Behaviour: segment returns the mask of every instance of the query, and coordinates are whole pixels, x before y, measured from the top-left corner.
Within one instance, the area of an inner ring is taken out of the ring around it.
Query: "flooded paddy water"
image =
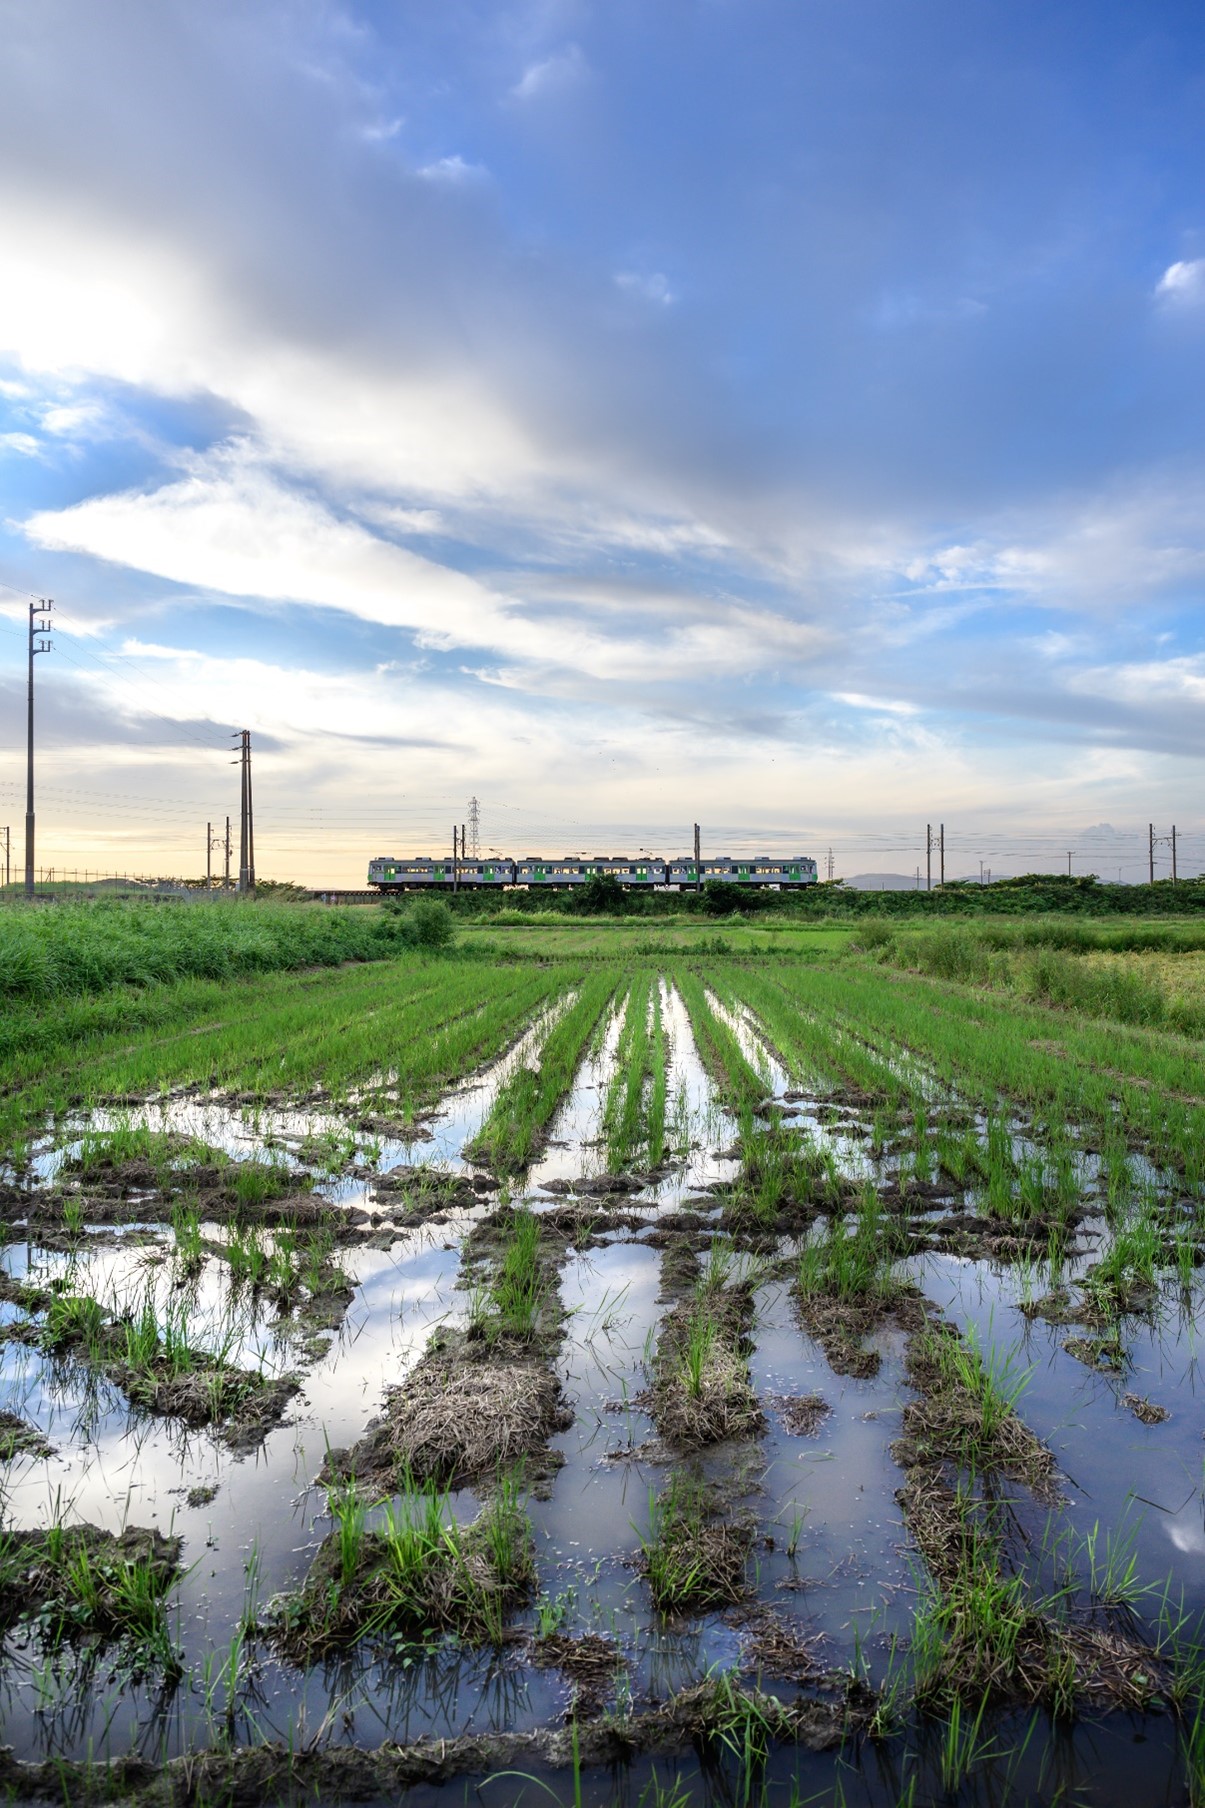
[[[201,1086],[47,1112],[4,1177],[7,1238],[0,1263],[0,1429],[12,1425],[2,1489],[0,1714],[15,1800],[58,1778],[80,1800],[132,1754],[145,1765],[125,1793],[144,1800],[466,1800],[837,1802],[1195,1802],[1205,1766],[1205,1527],[1196,1322],[1202,1293],[1197,1199],[1161,1149],[1024,1099],[837,1014],[733,963],[700,979],[662,967],[574,980],[528,1014],[502,1051],[416,1109],[388,1070],[335,1091],[261,1100]]]

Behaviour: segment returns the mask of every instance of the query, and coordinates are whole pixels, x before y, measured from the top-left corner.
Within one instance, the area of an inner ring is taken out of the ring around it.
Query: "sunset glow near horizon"
[[[476,794],[485,844],[509,852],[687,848],[697,819],[730,850],[835,853],[837,872],[923,870],[925,821],[947,824],[950,876],[1044,868],[1145,876],[1147,820],[1180,825],[1182,871],[1205,869],[1201,719],[1205,690],[1205,16],[1192,5],[856,0],[398,0],[378,3],[2,0],[0,344],[0,810],[18,865],[24,800],[25,593],[55,597],[55,650],[39,664],[39,865],[197,873],[206,824],[238,811],[232,731],[253,731],[259,872],[311,883],[361,884],[370,854],[443,849]]]

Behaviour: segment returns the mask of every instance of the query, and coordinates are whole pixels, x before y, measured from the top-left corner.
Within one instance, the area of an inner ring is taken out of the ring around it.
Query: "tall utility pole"
[[[1072,877],[1072,851],[1069,850],[1067,854],[1067,869],[1068,877]]]
[[[1171,875],[1173,884],[1177,883],[1177,832],[1176,825],[1172,824],[1170,838],[1171,860]]]
[[[931,891],[931,874],[933,839],[932,824],[926,824],[926,890]]]
[[[1153,823],[1149,823],[1148,828],[1149,881],[1153,886],[1154,880],[1154,852],[1155,840]]]
[[[459,873],[458,862],[458,830],[457,825],[453,824],[453,833],[452,874],[452,888],[454,892],[458,890]]]
[[[34,894],[35,826],[34,791],[34,659],[37,654],[49,652],[50,612],[53,607],[53,599],[32,600],[29,605],[27,721],[27,788],[25,834],[25,894],[31,898]],[[47,618],[38,621],[38,615]]]
[[[225,819],[224,854],[224,887],[228,892],[231,882],[231,821],[228,814]]]
[[[240,895],[249,895],[255,891],[255,870],[250,730],[236,731],[240,743],[241,787],[240,812],[240,859],[238,889]]]
[[[944,888],[944,823],[940,825],[940,841],[939,845],[940,849],[940,883]]]
[[[460,832],[460,854],[462,863],[466,860],[467,852],[467,847],[465,826],[462,822]]]
[[[206,890],[211,890],[212,878],[211,869],[213,842],[212,823],[207,821],[206,830]]]
[[[701,890],[701,844],[700,825],[696,822],[693,826],[694,848],[694,860],[696,872],[695,888],[697,892]]]
[[[478,799],[474,796],[469,801],[469,818],[468,822],[469,836],[469,853],[474,862],[480,858],[480,816]]]
[[[4,839],[4,851],[5,883],[6,889],[11,882],[11,829],[8,825],[3,829]]]

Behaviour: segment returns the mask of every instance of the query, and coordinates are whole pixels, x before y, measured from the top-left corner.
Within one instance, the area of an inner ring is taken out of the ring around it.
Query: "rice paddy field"
[[[1195,1348],[1205,1274],[1205,1103],[1200,928],[945,924],[936,929],[664,920],[445,925],[431,915],[282,906],[131,907],[0,912],[0,1783],[9,1800],[170,1804],[727,1804],[1199,1804],[1205,1801],[1205,1422]]]

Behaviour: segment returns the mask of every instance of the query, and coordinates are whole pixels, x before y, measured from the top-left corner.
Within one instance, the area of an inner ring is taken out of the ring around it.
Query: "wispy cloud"
[[[528,101],[575,87],[584,79],[588,72],[588,63],[579,45],[571,43],[549,55],[528,65],[511,90],[512,97],[521,101]]]
[[[1196,306],[1205,303],[1205,257],[1191,260],[1173,262],[1164,272],[1156,286],[1156,296],[1167,303],[1179,306]]]

